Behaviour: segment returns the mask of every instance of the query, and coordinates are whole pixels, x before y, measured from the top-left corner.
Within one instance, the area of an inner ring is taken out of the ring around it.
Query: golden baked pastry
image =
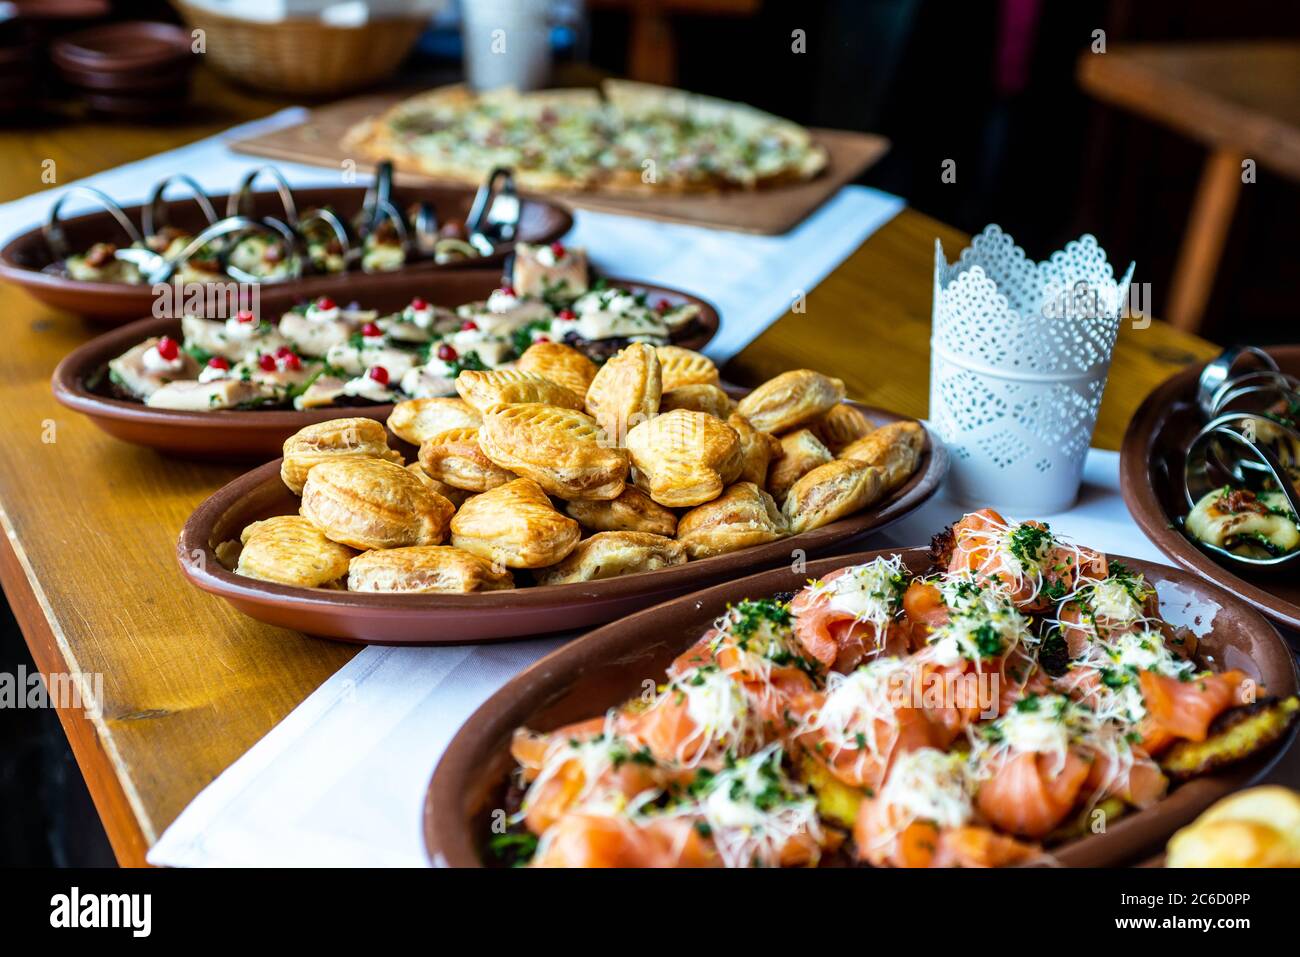
[[[261,580],[305,587],[338,587],[340,580],[347,575],[348,566],[356,551],[329,539],[308,520],[296,515],[283,515],[252,523],[240,534],[243,546],[234,570],[237,574]]]
[[[735,429],[710,414],[675,409],[638,425],[627,434],[627,446],[633,468],[634,482],[660,504],[671,507],[687,507],[701,504],[717,497],[739,474],[742,464],[740,441]]]
[[[423,466],[416,460],[405,467],[429,488],[446,498],[457,508],[473,493],[462,489],[455,488],[442,481],[432,478],[424,471]]]
[[[718,498],[690,510],[678,520],[678,539],[685,547],[690,558],[697,559],[736,551],[779,539],[789,534],[788,522],[770,495],[753,482],[739,482],[729,487]]]
[[[658,411],[662,390],[660,364],[654,347],[641,343],[631,343],[602,366],[592,381],[585,398],[586,409],[617,444],[623,446],[630,431]]]
[[[840,402],[846,394],[843,381],[811,370],[802,369],[785,372],[759,386],[739,401],[737,408],[757,430],[775,434],[783,433],[814,421]]]
[[[680,409],[707,413],[724,420],[731,414],[733,403],[729,396],[718,386],[707,384],[687,384],[663,392],[660,400],[659,409],[660,413]]]
[[[348,590],[361,592],[394,593],[467,593],[514,588],[513,578],[508,571],[464,550],[451,546],[417,546],[370,551],[352,559],[348,574]]]
[[[790,524],[791,533],[796,534],[823,526],[865,508],[881,498],[884,493],[883,474],[880,469],[849,460],[837,459],[817,467],[800,478],[787,493],[783,505],[783,511]]]
[[[303,490],[300,512],[333,541],[363,549],[440,544],[445,537],[454,506],[404,467],[376,458],[343,458],[321,463],[312,469]]]
[[[521,403],[538,403],[578,410],[583,409],[583,399],[566,388],[540,375],[510,368],[484,371],[468,370],[461,372],[455,379],[456,389],[465,401],[482,412],[494,406]]]
[[[1300,867],[1300,795],[1280,785],[1265,785],[1238,792],[1215,803],[1191,824],[1176,832],[1168,843],[1166,862],[1167,867],[1251,867],[1255,868]]]
[[[768,470],[766,486],[778,503],[783,503],[788,492],[796,481],[813,469],[834,459],[833,455],[810,429],[800,429],[782,436],[779,440],[781,454]]]
[[[906,420],[889,424],[872,432],[841,450],[838,457],[882,468],[885,491],[891,491],[905,483],[918,466],[925,437],[925,429],[915,421]]]
[[[591,500],[566,502],[565,511],[586,529],[594,532],[633,531],[671,537],[676,534],[677,518],[673,512],[653,501],[646,493],[632,485],[627,485],[615,499],[601,501]]]
[[[876,427],[861,410],[854,406],[841,401],[811,423],[810,428],[822,443],[833,452],[837,452],[857,440],[873,431]]]
[[[430,477],[456,488],[474,492],[483,492],[512,480],[518,476],[494,464],[483,452],[478,443],[478,428],[456,428],[432,436],[420,446],[419,461],[425,473]]]
[[[598,370],[597,366],[583,353],[565,344],[554,342],[535,342],[520,356],[515,365],[518,370],[539,375],[569,390],[579,397],[584,397]]]
[[[777,438],[753,428],[746,418],[738,413],[732,413],[725,421],[737,432],[741,445],[742,466],[737,480],[752,482],[761,487],[766,484],[769,466],[782,455],[782,444]]]
[[[563,499],[613,499],[623,490],[628,468],[626,453],[610,446],[604,433],[589,416],[573,410],[538,404],[521,404],[493,408],[486,413],[478,437],[480,448],[491,461],[502,468],[535,481],[547,492]]]
[[[541,486],[529,478],[521,478],[469,499],[451,520],[452,544],[491,562],[513,568],[537,568],[555,564],[569,554],[579,541],[581,530],[578,522],[558,512]]]
[[[386,433],[382,424],[367,418],[358,417],[335,419],[307,426],[285,440],[281,476],[287,487],[295,494],[301,494],[310,468],[322,462],[344,458],[371,458],[401,463],[402,455],[388,446]]]
[[[534,573],[537,584],[550,585],[601,580],[683,564],[687,561],[686,547],[681,543],[660,535],[631,531],[612,531],[598,533],[580,542],[563,561]]]
[[[447,397],[433,397],[407,400],[396,404],[387,421],[388,428],[397,436],[413,445],[418,446],[434,435],[451,429],[467,427],[475,429],[481,422],[481,416],[478,410],[462,399]]]
[[[660,363],[662,388],[665,392],[682,386],[698,384],[719,386],[720,380],[718,370],[713,362],[702,354],[682,347],[668,345],[659,347],[655,351]]]

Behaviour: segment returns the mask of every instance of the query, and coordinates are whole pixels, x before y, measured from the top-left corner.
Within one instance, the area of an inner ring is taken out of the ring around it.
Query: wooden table
[[[40,670],[103,675],[104,702],[97,717],[66,708],[59,714],[120,863],[140,866],[151,843],[205,785],[249,748],[353,655],[355,648],[263,626],[185,584],[174,560],[175,536],[194,506],[239,470],[164,459],[149,451],[118,443],[52,401],[48,380],[59,358],[94,333],[80,319],[46,311],[15,288],[0,286],[0,314],[5,317],[7,348],[0,350],[0,380],[6,384],[0,427],[8,442],[0,461],[0,578]],[[729,366],[728,376],[745,383],[801,364],[843,376],[852,396],[919,417],[927,412],[929,323],[934,237],[954,255],[967,237],[918,213],[907,210],[872,237],[807,297],[807,312],[783,316]],[[130,131],[87,124],[0,136],[0,162],[7,170],[38,169],[40,158],[55,158],[65,181],[208,134],[208,126]],[[1148,390],[1186,364],[1213,356],[1216,347],[1157,322],[1147,329],[1122,333],[1095,441],[1116,449],[1126,422]],[[245,100],[241,120],[277,104]],[[10,176],[1,188],[21,192],[21,176]],[[40,188],[35,171],[27,186]]]
[[[1210,149],[1191,211],[1173,276],[1168,305],[1168,320],[1181,329],[1195,331],[1202,320],[1245,176],[1244,163],[1248,161],[1300,181],[1300,43],[1238,42],[1233,43],[1140,45],[1112,49],[1104,53],[1086,52],[1080,56],[1078,74],[1082,88],[1099,98],[1166,125],[1206,145]]]

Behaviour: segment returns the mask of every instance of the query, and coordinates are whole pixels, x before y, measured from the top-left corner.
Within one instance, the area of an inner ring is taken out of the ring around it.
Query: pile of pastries
[[[653,570],[744,549],[821,527],[872,506],[906,482],[919,464],[926,432],[917,422],[901,421],[878,428],[845,399],[843,382],[807,369],[782,373],[735,403],[720,386],[717,368],[705,355],[678,347],[632,342],[600,368],[579,351],[559,342],[535,342],[512,369],[463,371],[454,382],[460,397],[431,397],[398,403],[387,422],[393,434],[419,448],[417,460],[406,464],[379,423],[365,418],[342,418],[306,427],[285,442],[281,475],[288,488],[301,497],[300,513],[254,522],[220,556],[239,574],[285,584],[372,592],[445,593],[591,581]]]

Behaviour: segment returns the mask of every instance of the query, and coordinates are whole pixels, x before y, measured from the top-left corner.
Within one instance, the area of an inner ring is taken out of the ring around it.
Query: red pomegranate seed
[[[264,371],[271,372],[276,371],[277,367],[277,362],[275,356],[269,353],[265,353],[260,356],[258,362],[260,368]]]
[[[179,345],[177,341],[167,336],[162,336],[158,342],[156,347],[160,356],[167,361],[175,360],[179,354]]]
[[[553,255],[557,260],[564,256],[566,251],[564,245],[558,241],[551,244],[550,249]]]
[[[456,349],[450,345],[444,343],[438,347],[436,355],[438,359],[447,362],[455,361],[458,357],[458,353]]]
[[[462,323],[461,328],[462,331],[477,331],[479,328],[478,324],[473,320],[467,319]]]
[[[377,324],[373,322],[368,322],[363,325],[361,332],[364,337],[375,337],[382,336],[383,332]]]
[[[282,359],[295,354],[293,350],[285,344],[276,349],[275,354],[278,359]]]
[[[240,323],[250,323],[254,322],[256,317],[252,311],[248,310],[241,310],[235,314],[236,321]]]
[[[300,371],[302,367],[301,359],[295,354],[291,352],[279,359],[280,364],[282,368],[291,371]]]
[[[328,297],[320,297],[316,302],[316,307],[322,311],[327,311],[336,308],[336,303]]]
[[[368,370],[367,375],[373,380],[382,385],[387,385],[389,382],[389,374],[386,368],[379,366],[374,366]]]
[[[533,341],[536,343],[548,343],[552,341],[549,336],[539,336]]]
[[[515,296],[515,290],[513,286],[509,284],[503,284],[498,290],[503,296]]]
[[[410,304],[410,308],[417,311],[422,311],[428,309],[428,303],[421,298],[412,298]]]
[[[564,309],[559,311],[557,315],[559,319],[566,320],[572,320],[576,319],[576,313],[572,310],[568,309]]]
[[[207,363],[208,367],[225,371],[230,370],[230,363],[226,358],[219,356],[212,356]]]
[[[672,303],[665,298],[660,298],[656,304],[657,309],[662,312],[672,308]]]

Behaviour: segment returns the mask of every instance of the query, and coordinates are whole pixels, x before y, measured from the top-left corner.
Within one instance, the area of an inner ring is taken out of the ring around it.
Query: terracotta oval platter
[[[1300,577],[1292,570],[1246,576],[1222,565],[1187,538],[1176,523],[1188,513],[1182,485],[1182,471],[1186,448],[1203,423],[1194,399],[1201,365],[1176,374],[1148,396],[1129,423],[1121,448],[1120,471],[1122,495],[1137,524],[1155,545],[1176,564],[1228,589],[1277,622],[1300,631]],[[1267,349],[1284,372],[1300,377],[1300,346],[1282,346]]]
[[[324,637],[369,644],[465,644],[573,630],[601,624],[667,599],[759,569],[790,563],[797,550],[804,556],[826,554],[903,517],[935,494],[949,463],[944,447],[928,434],[919,467],[906,484],[872,509],[805,533],[739,551],[654,571],[588,583],[530,587],[472,595],[385,595],[293,587],[246,578],[226,569],[217,557],[216,546],[233,539],[252,521],[298,512],[298,500],[284,485],[279,475],[280,461],[269,462],[229,483],[201,504],[182,528],[177,547],[178,562],[193,585],[224,598],[240,611],[266,623]],[[901,418],[885,411],[859,406],[871,418],[881,424]]]
[[[10,239],[0,250],[0,278],[18,285],[42,303],[108,325],[119,325],[151,314],[154,298],[150,286],[75,280],[46,270],[50,263],[49,250],[39,227],[34,227]],[[286,292],[292,295],[328,295],[341,300],[365,297],[367,290],[395,274],[351,272],[340,276],[311,277],[262,286],[264,296]],[[548,243],[560,238],[572,228],[572,215],[560,205],[540,198],[524,196],[521,205],[518,238],[525,242]],[[403,210],[415,201],[429,201],[435,206],[440,222],[465,219],[475,192],[467,187],[429,185],[420,187],[393,186],[393,202]],[[97,241],[124,241],[123,232],[106,210],[66,218],[62,223],[71,249],[81,251]],[[366,191],[361,185],[317,188],[295,188],[293,192],[299,211],[328,205],[346,220],[359,212]],[[454,264],[439,265],[427,260],[403,268],[398,274],[442,272],[469,268],[499,271],[515,244],[507,243],[491,256]],[[171,225],[196,231],[206,223],[196,203],[187,197],[164,202]],[[253,210],[256,216],[284,215],[277,192],[254,192]],[[142,207],[133,205],[124,211],[139,226]],[[217,211],[225,212],[227,195],[210,197]]]
[[[105,333],[74,350],[57,366],[50,382],[55,398],[62,404],[89,417],[97,426],[118,439],[182,457],[221,461],[264,461],[280,454],[285,439],[307,425],[340,417],[359,416],[386,421],[393,404],[341,406],[309,410],[231,410],[192,412],[153,409],[138,401],[114,397],[105,388],[107,362],[152,335],[180,336],[180,320],[144,319]],[[394,312],[418,296],[448,307],[483,299],[500,284],[500,275],[483,269],[417,274],[406,272],[377,276],[367,290],[348,290],[348,299],[357,299],[362,307]],[[680,291],[629,280],[608,279],[611,284],[675,303],[689,302],[700,306],[700,314],[676,345],[700,351],[715,336],[721,322],[717,310],[706,301]],[[279,315],[301,298],[328,293],[314,284],[291,290],[269,290],[260,297],[263,316]]]
[[[694,643],[731,602],[797,590],[809,579],[852,564],[900,553],[913,573],[929,569],[928,550],[917,548],[867,552],[815,561],[799,572],[785,567],[734,580],[651,608],[596,630],[539,660],[498,690],[468,720],[451,741],[433,774],[426,797],[423,822],[427,851],[435,866],[486,867],[482,839],[490,833],[490,816],[503,802],[512,762],[509,753],[510,736],[520,725],[543,732],[602,713],[642,692],[645,680],[661,681],[669,662]],[[1176,623],[1197,612],[1210,630],[1199,638],[1201,648],[1224,668],[1240,668],[1257,679],[1272,694],[1290,694],[1298,687],[1295,666],[1288,649],[1274,628],[1247,604],[1195,576],[1167,566],[1122,558],[1157,587],[1163,613]],[[1279,749],[1214,776],[1193,780],[1177,788],[1155,807],[1119,819],[1105,831],[1050,849],[1057,862],[1071,866],[1112,866],[1135,861],[1216,800],[1264,775],[1294,741],[1294,731]]]

